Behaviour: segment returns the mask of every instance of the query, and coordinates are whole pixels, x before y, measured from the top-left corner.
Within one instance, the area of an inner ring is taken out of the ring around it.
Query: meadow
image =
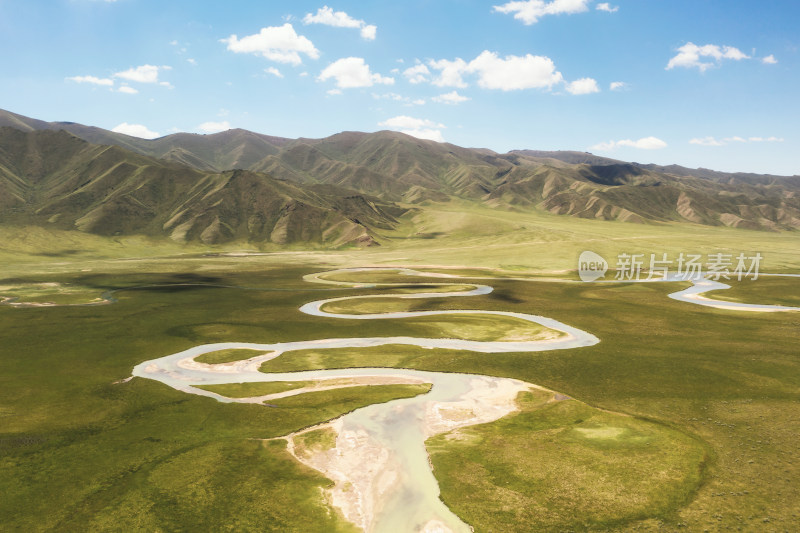
[[[453,231],[450,248],[397,231],[382,250],[281,251],[271,255],[240,257],[205,254],[226,251],[76,237],[89,252],[67,253],[57,233],[13,237],[0,256],[7,261],[0,286],[60,283],[75,289],[65,303],[81,303],[111,293],[116,302],[110,305],[19,308],[0,306],[2,372],[0,382],[0,522],[11,531],[194,530],[350,531],[350,526],[325,504],[322,491],[331,481],[290,457],[280,437],[372,403],[421,392],[399,386],[336,389],[269,402],[277,407],[220,403],[138,378],[125,382],[135,364],[205,343],[236,341],[260,343],[340,337],[435,335],[439,328],[460,335],[458,321],[354,320],[311,317],[296,310],[306,302],[327,298],[408,291],[413,283],[437,283],[442,279],[381,274],[381,280],[404,284],[397,289],[349,288],[303,282],[303,275],[343,266],[409,264],[462,266],[464,275],[492,275],[478,267],[500,268],[531,280],[476,281],[496,288],[490,295],[428,300],[386,300],[387,308],[499,310],[545,315],[589,332],[602,339],[596,346],[564,351],[494,354],[401,347],[289,352],[263,365],[263,371],[382,366],[511,377],[540,385],[568,397],[554,403],[536,395],[520,398],[521,412],[498,422],[463,430],[459,438],[438,437],[429,443],[445,502],[482,530],[521,530],[792,530],[800,512],[797,422],[800,417],[799,313],[746,313],[703,308],[667,298],[680,284],[589,284],[536,281],[537,276],[573,268],[579,252],[588,245],[603,255],[635,250],[678,253],[681,249],[762,251],[767,271],[800,271],[797,236],[715,228],[645,226],[504,213],[457,219],[455,207],[424,214],[431,230]],[[712,294],[759,303],[796,303],[797,279],[762,279]],[[662,479],[648,479],[648,465],[659,465]],[[247,353],[223,353],[216,362],[251,356]],[[34,251],[46,242],[54,252],[45,258]],[[494,323],[486,325],[486,339],[498,334]],[[533,505],[536,516],[514,514]],[[308,446],[328,438],[312,433]],[[360,273],[359,282],[377,281]]]

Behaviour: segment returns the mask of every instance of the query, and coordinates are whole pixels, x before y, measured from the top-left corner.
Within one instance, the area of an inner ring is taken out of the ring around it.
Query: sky
[[[208,134],[236,127],[274,136],[320,138],[344,131],[397,130],[425,139],[504,152],[515,149],[577,150],[628,161],[787,175],[800,174],[800,97],[800,2],[793,0],[623,0],[517,0],[513,1],[433,0],[378,1],[164,0],[0,0],[0,108],[46,121],[71,121],[149,138],[182,131]]]

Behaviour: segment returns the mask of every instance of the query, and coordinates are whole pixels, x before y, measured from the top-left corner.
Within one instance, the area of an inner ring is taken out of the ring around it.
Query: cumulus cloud
[[[360,33],[362,37],[367,40],[373,40],[376,38],[377,26],[373,25],[366,25],[361,28]]]
[[[639,149],[648,150],[661,149],[668,146],[666,142],[655,137],[650,136],[636,140],[632,140],[628,139],[616,141],[611,141],[597,144],[591,147],[592,150],[606,151],[610,151],[620,147],[629,147]]]
[[[407,78],[410,83],[415,84],[421,83],[427,81],[430,74],[430,71],[426,65],[422,64],[418,64],[403,71],[403,75]]]
[[[204,133],[215,133],[231,129],[231,124],[227,121],[223,121],[219,122],[210,121],[200,124],[196,129]]]
[[[772,142],[782,142],[785,140],[774,136],[768,137],[754,137],[744,138],[739,136],[727,137],[719,140],[712,136],[708,136],[701,138],[694,138],[688,141],[690,144],[702,146],[724,146],[733,143],[749,143]]]
[[[113,86],[115,82],[111,79],[107,78],[100,78],[93,76],[74,76],[70,77],[67,77],[66,80],[71,81],[78,83],[86,83],[95,85],[106,86]]]
[[[274,75],[275,76],[279,78],[283,78],[284,76],[277,68],[273,67],[269,67],[263,70],[268,74]]]
[[[335,79],[337,87],[341,89],[348,88],[370,87],[376,84],[383,84],[390,85],[394,84],[394,78],[381,76],[380,74],[372,73],[368,64],[366,64],[364,59],[359,57],[348,57],[340,59],[329,65],[319,75],[318,80],[325,81],[332,78]]]
[[[676,67],[689,68],[696,68],[703,72],[709,68],[720,64],[724,58],[737,61],[751,58],[735,47],[725,46],[721,46],[710,44],[699,46],[689,42],[678,49],[678,54],[671,58],[665,70],[670,70]]]
[[[582,95],[600,92],[597,82],[591,78],[582,78],[567,84],[566,90],[573,95]]]
[[[616,6],[612,6],[608,3],[603,2],[605,3],[600,3],[596,6],[596,10],[600,11],[604,11],[609,13],[613,13],[618,11],[620,7]]]
[[[466,71],[477,73],[479,77],[478,84],[483,88],[507,91],[534,88],[549,88],[563,81],[561,73],[556,70],[553,62],[549,57],[527,54],[523,56],[510,55],[501,59],[496,53],[485,51],[469,63]]]
[[[609,86],[610,90],[613,91],[620,91],[626,89],[628,86],[628,84],[624,82],[617,81],[615,82],[611,82]]]
[[[432,98],[433,101],[440,103],[448,104],[453,105],[459,104],[470,100],[470,98],[459,94],[457,91],[452,91],[452,92],[440,95]]]
[[[529,54],[522,56],[511,55],[502,57],[485,49],[481,54],[468,63],[459,57],[452,61],[443,59],[429,61],[428,65],[439,74],[431,81],[435,86],[463,88],[468,87],[463,77],[469,74],[477,75],[479,86],[488,89],[496,89],[506,91],[536,88],[549,89],[564,81],[561,73],[557,71],[552,60],[545,56],[536,56]]]
[[[537,22],[542,17],[546,15],[569,14],[573,14],[587,11],[590,0],[553,0],[549,2],[542,0],[527,0],[525,1],[512,1],[500,6],[493,6],[494,11],[506,14],[513,13],[515,19],[520,20],[526,25],[531,25]]]
[[[159,133],[149,130],[146,126],[139,124],[130,124],[126,122],[123,122],[111,130],[111,131],[131,136],[147,139],[153,139],[159,137]]]
[[[445,142],[441,131],[445,126],[427,119],[422,119],[401,115],[392,118],[378,124],[380,126],[422,139],[432,140],[438,142]]]
[[[777,64],[778,60],[774,57],[775,56],[771,54],[761,59],[762,63],[767,64]]]
[[[171,66],[156,66],[147,64],[140,66],[130,68],[127,70],[115,73],[113,76],[117,78],[121,78],[130,81],[141,83],[159,83],[159,72],[171,70]]]
[[[454,87],[463,88],[467,86],[462,77],[467,68],[467,64],[462,58],[456,58],[453,62],[445,59],[429,61],[429,65],[435,70],[439,70],[439,75],[434,79],[432,83],[437,86],[444,87]]]
[[[138,94],[138,90],[132,87],[128,86],[122,86],[118,89],[118,93],[119,92],[127,94]]]
[[[358,28],[362,37],[367,40],[374,40],[376,37],[377,27],[374,25],[367,25],[365,21],[353,18],[343,11],[335,11],[331,8],[327,6],[320,7],[316,14],[307,13],[303,19],[303,24],[321,24],[335,27],[352,28]]]
[[[302,63],[301,53],[315,60],[319,57],[319,52],[310,40],[303,36],[297,34],[290,22],[280,26],[262,28],[259,33],[239,38],[235,34],[219,42],[227,44],[227,50],[237,53],[247,53],[259,55],[272,61],[297,65]]]

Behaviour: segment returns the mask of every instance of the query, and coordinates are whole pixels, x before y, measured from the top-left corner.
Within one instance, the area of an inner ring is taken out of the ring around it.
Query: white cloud
[[[446,59],[429,61],[429,65],[434,69],[439,71],[439,76],[431,82],[438,87],[454,87],[463,88],[468,86],[463,80],[462,76],[466,70],[467,66],[466,62],[460,58],[456,58],[454,61],[444,60]]]
[[[103,86],[113,86],[114,82],[112,79],[106,78],[100,78],[93,76],[74,76],[72,77],[67,77],[66,80],[71,81],[78,83],[86,83]]]
[[[478,85],[487,89],[496,89],[507,91],[536,88],[541,89],[549,89],[564,82],[562,74],[556,70],[554,63],[549,57],[532,55],[518,56],[511,55],[501,58],[494,52],[485,50],[469,63],[460,58],[453,60],[430,60],[427,65],[440,72],[432,81],[435,86],[464,88],[468,86],[464,79],[467,74],[476,74],[478,78]],[[589,84],[589,78],[577,81],[576,90]]]
[[[407,106],[422,105],[426,103],[424,99],[418,99],[412,100],[411,98],[395,93],[392,92],[380,94],[374,93],[373,92],[372,97],[378,100],[385,99],[400,102]]]
[[[327,80],[331,78],[335,79],[337,87],[342,89],[347,88],[369,87],[375,84],[383,84],[390,85],[394,84],[394,78],[388,77],[384,77],[379,74],[370,72],[370,68],[365,62],[363,58],[357,57],[348,57],[340,59],[329,65],[319,75],[318,80],[323,81]]]
[[[131,136],[147,139],[153,139],[159,137],[159,133],[149,130],[146,126],[138,124],[130,124],[123,122],[111,130],[111,131]]]
[[[427,119],[422,119],[401,115],[392,118],[378,124],[379,126],[386,127],[393,130],[422,139],[432,140],[438,142],[445,142],[441,130],[446,127],[440,123],[436,123]]]
[[[457,91],[452,91],[452,92],[440,95],[432,98],[432,100],[439,103],[443,103],[453,105],[459,104],[470,100],[470,98],[459,94]]]
[[[170,89],[174,89],[174,85],[173,85],[169,82],[163,81],[158,83],[161,87],[162,86],[166,87]]]
[[[218,122],[211,121],[200,124],[196,129],[205,133],[216,133],[227,130],[231,129],[231,125],[228,121],[224,121]]]
[[[127,94],[138,94],[138,90],[129,86],[122,86],[118,89],[118,93],[119,92]]]
[[[262,28],[258,34],[246,36],[239,39],[235,34],[219,42],[227,43],[227,50],[237,53],[252,53],[273,61],[297,65],[303,63],[300,54],[304,54],[313,59],[319,58],[319,52],[310,40],[303,36],[297,34],[291,24],[287,23],[282,26]]]
[[[375,40],[377,30],[377,26],[373,25],[366,25],[361,28],[360,33],[362,37],[367,40]]]
[[[159,83],[159,79],[158,79],[160,71],[172,70],[170,66],[156,66],[147,64],[140,66],[131,68],[127,70],[115,73],[113,77],[121,78],[130,81],[142,83]]]
[[[688,141],[691,144],[705,146],[725,146],[731,143],[748,143],[771,142],[784,142],[783,138],[774,137],[774,136],[765,138],[763,137],[750,137],[746,139],[739,136],[727,137],[719,140],[711,136],[700,138],[694,138]]]
[[[527,54],[523,56],[515,56],[511,55],[501,59],[496,53],[485,51],[469,63],[466,71],[478,73],[479,77],[478,83],[481,87],[491,89],[499,89],[505,91],[535,88],[549,88],[563,81],[561,73],[556,70],[553,62],[549,57]]]
[[[600,92],[597,82],[591,78],[581,78],[581,79],[568,83],[566,89],[570,93],[574,95],[582,95]]]
[[[775,56],[771,54],[761,59],[762,63],[767,64],[777,64],[778,60],[774,57]]]
[[[198,62],[194,59],[192,58],[188,58],[187,61],[189,63],[193,66],[197,66]]]
[[[667,147],[667,143],[653,136],[634,140],[627,139],[618,141],[611,141],[597,144],[591,147],[592,150],[607,151],[613,150],[619,147],[629,147],[639,149],[648,150],[661,149]]]
[[[316,14],[307,13],[303,19],[303,24],[321,24],[335,27],[352,28],[359,28],[362,38],[369,40],[375,40],[377,28],[375,25],[367,25],[365,21],[353,18],[343,11],[335,11],[331,8],[327,6],[320,7]]]
[[[269,74],[273,75],[279,78],[283,78],[284,76],[277,68],[273,67],[269,67],[263,70]]]
[[[691,139],[689,142],[691,144],[703,146],[724,146],[725,143],[714,138],[715,137],[707,136],[709,137]]]
[[[605,3],[600,3],[596,6],[596,10],[600,11],[604,11],[609,13],[613,13],[618,11],[620,7],[616,6],[611,7],[609,3],[603,2]]]
[[[620,91],[625,89],[628,88],[628,84],[624,82],[617,81],[615,82],[611,82],[609,86],[609,87],[611,91]]]
[[[424,82],[428,80],[427,76],[429,76],[430,72],[426,65],[422,64],[418,64],[403,71],[403,75],[407,78],[410,83],[416,84]]]
[[[500,6],[493,6],[494,11],[507,14],[514,13],[514,18],[520,20],[526,25],[530,25],[536,23],[541,17],[546,15],[567,14],[573,14],[587,11],[590,0],[553,0],[549,2],[542,0],[527,0],[525,1],[512,1]]]
[[[332,96],[335,95],[340,95],[342,94],[342,90],[340,89],[331,89],[325,92],[327,93],[327,94]]]
[[[678,67],[689,68],[697,68],[702,72],[713,66],[719,65],[723,59],[739,60],[751,58],[735,47],[714,45],[710,44],[699,46],[689,42],[678,49],[678,54],[670,59],[666,68],[668,70]],[[701,58],[709,58],[714,60],[704,62]]]

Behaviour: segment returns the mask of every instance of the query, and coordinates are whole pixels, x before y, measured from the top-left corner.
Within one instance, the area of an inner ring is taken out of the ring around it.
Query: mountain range
[[[577,217],[643,223],[690,223],[775,231],[800,229],[800,176],[784,177],[629,163],[582,152],[518,150],[504,154],[423,140],[396,132],[345,132],[321,139],[285,139],[237,129],[209,135],[178,133],[150,141],[73,122],[47,122],[0,110],[0,223],[50,225],[105,235],[132,234],[162,235],[178,241],[199,241],[212,244],[238,240],[284,244],[317,243],[328,246],[379,244],[378,230],[391,230],[405,213],[456,199],[505,210],[538,210]]]

